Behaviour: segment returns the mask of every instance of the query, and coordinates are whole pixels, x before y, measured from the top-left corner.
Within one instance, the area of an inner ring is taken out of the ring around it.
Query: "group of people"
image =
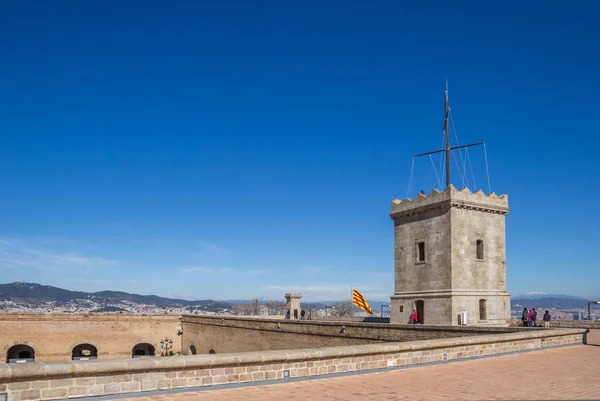
[[[537,316],[537,312],[534,308],[529,310],[525,307],[522,313],[522,322],[524,327],[536,327]],[[548,329],[550,326],[550,322],[551,318],[550,314],[547,309],[543,317],[544,325]]]
[[[301,310],[300,316],[300,320],[312,320],[311,313],[311,312],[308,313],[308,317],[306,319],[305,317],[306,313],[305,310]],[[291,315],[290,310],[287,310],[286,314],[285,315],[285,319],[289,320],[291,319]]]

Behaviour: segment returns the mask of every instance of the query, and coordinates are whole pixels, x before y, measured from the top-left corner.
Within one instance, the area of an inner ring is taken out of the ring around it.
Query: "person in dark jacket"
[[[550,323],[551,317],[548,310],[546,310],[544,315],[543,317],[545,328],[549,328],[550,327]]]
[[[529,314],[527,308],[524,308],[523,312],[522,313],[522,322],[524,327],[528,327]]]

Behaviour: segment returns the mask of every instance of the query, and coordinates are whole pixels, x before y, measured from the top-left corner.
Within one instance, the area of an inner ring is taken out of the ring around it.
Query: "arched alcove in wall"
[[[155,348],[152,344],[146,343],[140,343],[136,345],[135,345],[132,350],[132,358],[150,356],[155,356]]]
[[[6,363],[26,362],[35,362],[35,350],[31,346],[23,344],[19,344],[13,346],[8,349]]]
[[[72,360],[84,360],[97,359],[98,354],[98,350],[95,346],[91,344],[86,343],[84,344],[80,344],[74,347],[72,351]]]

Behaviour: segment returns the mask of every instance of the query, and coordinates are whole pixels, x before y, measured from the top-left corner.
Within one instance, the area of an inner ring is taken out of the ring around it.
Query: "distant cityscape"
[[[148,315],[161,314],[179,315],[188,314],[211,315],[239,315],[282,316],[285,312],[285,303],[281,301],[264,300],[256,298],[252,300],[222,301],[205,300],[201,301],[190,301],[107,291],[95,293],[78,292],[34,283],[14,282],[0,285],[0,313],[47,313],[51,314],[66,313],[80,314],[85,313],[115,313]],[[545,310],[549,310],[553,320],[589,320],[588,314],[587,299],[569,296],[540,294],[533,296],[520,298],[516,297],[511,300],[511,318],[519,321],[524,307],[537,309],[540,321]],[[329,303],[302,303],[303,308],[306,312],[306,318],[322,318],[326,316],[371,316],[351,304],[349,300]],[[389,317],[389,303],[378,301],[370,302],[375,316]],[[600,320],[600,305],[591,305],[591,320]]]

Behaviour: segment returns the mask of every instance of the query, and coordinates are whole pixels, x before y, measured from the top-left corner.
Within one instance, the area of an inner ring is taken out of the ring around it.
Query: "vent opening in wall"
[[[400,305],[400,307],[399,311],[402,312],[403,312],[403,305]]]
[[[289,378],[290,376],[290,371],[288,370],[284,370],[283,373],[283,377],[285,378]]]
[[[416,245],[417,257],[417,261],[420,262],[425,262],[425,242],[421,241],[419,243],[418,241]]]
[[[483,260],[484,258],[484,244],[483,240],[480,239],[476,241],[476,256],[477,260]]]

